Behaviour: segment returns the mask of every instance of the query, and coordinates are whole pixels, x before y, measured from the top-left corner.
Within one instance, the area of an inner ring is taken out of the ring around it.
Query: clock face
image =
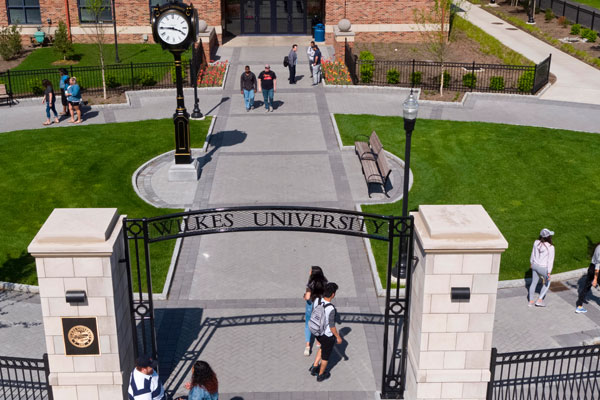
[[[188,36],[190,30],[187,19],[182,15],[180,13],[171,11],[165,13],[160,16],[157,22],[157,26],[158,34],[161,40],[170,45],[177,45],[182,43]]]

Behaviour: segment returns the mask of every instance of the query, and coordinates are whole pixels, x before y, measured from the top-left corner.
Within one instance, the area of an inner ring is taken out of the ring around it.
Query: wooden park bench
[[[6,101],[11,107],[13,103],[13,99],[12,94],[13,93],[7,92],[6,85],[4,84],[0,84],[0,101]]]
[[[390,177],[391,170],[387,161],[383,147],[375,131],[373,131],[367,141],[355,141],[355,151],[360,160],[363,174],[367,183],[369,197],[371,197],[371,192],[369,189],[369,184],[380,184],[386,196],[388,196],[386,187]],[[362,135],[358,136],[366,139],[366,136]]]

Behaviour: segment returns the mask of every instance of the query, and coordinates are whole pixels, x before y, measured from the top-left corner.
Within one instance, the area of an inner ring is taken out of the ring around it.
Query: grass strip
[[[600,135],[571,131],[488,123],[423,120],[419,118],[412,139],[411,166],[415,180],[409,196],[409,210],[416,211],[419,204],[482,204],[485,208],[509,243],[509,249],[502,255],[500,280],[517,279],[530,274],[529,261],[531,246],[543,226],[555,231],[556,258],[553,272],[557,273],[588,266],[595,243],[600,242],[600,226],[594,216],[600,204],[600,182],[597,178],[597,161],[600,154]],[[344,145],[352,145],[356,135],[376,131],[385,149],[403,158],[405,136],[401,117],[383,117],[368,115],[339,115],[335,116]],[[386,242],[371,241],[380,277],[384,277],[387,259]],[[365,212],[387,215],[401,215],[401,201],[391,204],[362,206]]]
[[[0,219],[3,223],[0,227],[0,280],[28,284],[37,284],[37,279],[34,259],[27,252],[27,247],[54,208],[117,207],[120,213],[133,218],[149,217],[171,213],[179,210],[154,208],[138,197],[131,184],[131,176],[139,166],[153,157],[173,149],[173,122],[169,119],[95,125],[85,125],[9,132],[0,135],[0,148],[5,149],[0,155],[0,193]],[[172,252],[174,241],[151,244],[153,280],[155,291],[162,291]],[[202,121],[190,121],[191,142],[193,147],[202,147],[211,119]]]

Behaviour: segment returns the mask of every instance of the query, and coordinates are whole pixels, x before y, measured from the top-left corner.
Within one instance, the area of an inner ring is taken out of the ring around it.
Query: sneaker
[[[539,299],[535,302],[535,306],[538,307],[546,307],[546,305],[544,301]]]
[[[535,303],[535,301],[529,301],[528,306],[529,307],[533,307]]]
[[[249,112],[250,110],[250,108],[246,108],[246,111]]]
[[[330,373],[326,371],[324,374],[320,375],[318,375],[316,379],[318,381],[316,382],[321,382],[329,378],[330,378]]]
[[[310,356],[310,346],[306,346],[304,350],[304,356]]]
[[[269,110],[271,112],[275,111],[274,110],[272,106],[271,106]]]
[[[269,112],[269,108],[265,108],[267,109],[264,111],[268,113]]]
[[[583,306],[580,306],[576,307],[575,313],[587,313],[587,311]]]
[[[318,376],[319,374],[319,372],[320,366],[317,366],[311,365],[310,369],[309,367],[309,372],[310,372],[312,376]]]

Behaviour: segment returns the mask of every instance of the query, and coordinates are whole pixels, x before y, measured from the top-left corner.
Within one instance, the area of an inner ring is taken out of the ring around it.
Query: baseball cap
[[[157,369],[157,361],[151,358],[150,356],[146,355],[142,355],[137,358],[136,362],[136,366],[142,368],[152,367],[153,369]]]
[[[554,235],[554,232],[549,230],[545,228],[541,230],[540,235],[540,236],[544,238],[549,237]]]

